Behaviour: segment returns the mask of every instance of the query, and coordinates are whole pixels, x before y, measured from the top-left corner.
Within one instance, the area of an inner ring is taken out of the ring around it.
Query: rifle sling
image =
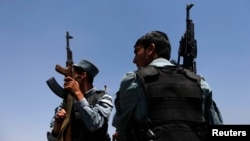
[[[62,124],[61,129],[57,138],[57,141],[66,141],[71,141],[71,127],[70,125],[71,115],[73,103],[73,97],[69,94],[68,93],[66,105],[66,109],[67,115]],[[66,135],[65,140],[64,139],[65,129],[66,131]]]

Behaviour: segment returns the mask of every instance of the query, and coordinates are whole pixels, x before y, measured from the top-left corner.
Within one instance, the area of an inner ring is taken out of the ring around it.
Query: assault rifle
[[[73,39],[73,37],[69,35],[69,33],[67,30],[66,35],[66,46],[67,54],[66,69],[57,64],[55,68],[55,70],[61,74],[65,75],[66,76],[71,76],[72,74],[73,60],[72,56],[72,52],[69,45],[69,39]],[[67,94],[66,92],[59,84],[55,79],[56,78],[53,77],[49,78],[46,82],[50,89],[58,96],[63,99],[67,99]]]
[[[180,61],[180,59],[181,55],[183,58],[183,64],[181,64],[184,68],[188,69],[195,73],[196,73],[196,64],[195,59],[197,56],[197,42],[195,38],[194,29],[194,25],[192,21],[189,17],[189,12],[191,8],[192,8],[194,4],[188,4],[186,7],[186,30],[180,41],[180,44],[178,54],[178,60],[177,64],[180,65]]]
[[[63,121],[61,129],[58,136],[57,141],[59,141],[63,138],[65,137],[64,141],[70,141],[71,139],[71,130],[70,121],[71,113],[73,102],[73,97],[64,90],[57,82],[54,77],[52,77],[46,81],[51,90],[58,96],[62,98],[63,98],[63,105],[62,103],[63,108],[67,111],[67,115],[65,120]],[[69,40],[74,38],[68,34],[70,33],[67,30],[66,35],[66,47],[67,53],[66,68],[64,68],[57,64],[55,68],[55,70],[66,77],[66,76],[70,76],[73,77],[73,64],[72,52],[69,45]],[[66,131],[66,134],[64,134],[65,132],[63,131]]]

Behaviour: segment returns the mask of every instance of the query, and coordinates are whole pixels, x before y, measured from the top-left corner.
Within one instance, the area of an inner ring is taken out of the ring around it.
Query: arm
[[[146,103],[145,95],[141,86],[134,72],[128,72],[123,78],[121,82],[119,91],[115,100],[116,113],[115,114],[112,124],[116,129],[119,135],[119,140],[125,140],[128,135],[129,131],[131,131],[130,123],[134,120],[138,120],[143,119],[146,115],[147,114]]]
[[[213,125],[218,125],[223,124],[223,120],[220,112],[219,109],[216,104],[212,97],[212,91],[210,87],[206,81],[202,79],[201,82],[201,86],[203,94],[203,111],[208,124]]]
[[[60,130],[62,123],[63,119],[65,118],[66,112],[63,108],[62,110],[62,104],[64,103],[62,103],[57,107],[55,109],[55,114],[52,119],[50,125],[51,129],[50,133],[48,130],[47,135],[47,140],[50,141],[56,141],[56,139]]]
[[[105,122],[108,121],[110,115],[113,107],[112,101],[112,97],[110,95],[106,94],[105,94],[101,97],[100,97],[98,101],[94,106],[90,105],[86,99],[87,98],[83,98],[75,103],[75,106],[78,110],[81,118],[87,127],[90,131],[94,131],[102,127]]]
[[[85,97],[85,92],[82,92],[80,89],[79,83],[74,79],[71,77],[65,77],[64,81],[64,89],[66,90],[74,97],[75,101],[74,106],[79,112],[79,116],[83,121],[87,127],[90,131],[94,131],[102,127],[104,123],[108,121],[109,117],[113,107],[112,101],[112,97],[110,95],[106,94],[105,94],[98,99],[96,104],[94,106],[90,104],[89,103]],[[92,88],[94,89],[90,90],[89,91],[90,94],[94,94],[96,90],[96,89]]]
[[[56,141],[56,137],[53,136],[51,132],[47,132],[47,140],[50,141]]]

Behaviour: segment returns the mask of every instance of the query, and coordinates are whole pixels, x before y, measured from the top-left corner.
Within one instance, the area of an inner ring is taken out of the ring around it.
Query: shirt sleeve
[[[103,96],[99,98],[97,102],[94,106],[90,105],[86,99],[84,98],[81,100],[75,103],[75,107],[78,109],[80,118],[82,119],[86,126],[90,131],[94,131],[102,127],[104,123],[108,121],[113,107],[112,98],[110,95],[106,94],[103,95]]]
[[[51,132],[47,132],[47,140],[50,141],[56,141],[56,137],[53,136]]]
[[[58,137],[54,137],[52,134],[52,132],[54,125],[55,119],[55,115],[61,108],[63,104],[63,101],[60,105],[55,108],[54,113],[54,117],[53,115],[52,119],[50,123],[50,126],[51,130],[50,128],[51,131],[48,131],[47,134],[47,140],[50,141],[56,141],[56,138]]]
[[[114,116],[112,124],[116,129],[119,135],[119,139],[122,140],[126,140],[126,137],[128,133],[127,131],[131,131],[129,126],[133,120],[137,120],[138,121],[142,120],[147,114],[146,101],[145,95],[138,78],[137,78],[135,73],[133,72],[129,72],[124,75],[124,76],[121,82],[119,91],[117,93],[115,101],[116,112]]]
[[[201,84],[201,88],[203,93],[202,98],[203,96],[203,112],[208,123],[208,124],[213,125],[219,125],[223,124],[223,121],[220,111],[212,97],[212,91],[210,87],[207,82],[203,79],[202,79],[200,83]]]

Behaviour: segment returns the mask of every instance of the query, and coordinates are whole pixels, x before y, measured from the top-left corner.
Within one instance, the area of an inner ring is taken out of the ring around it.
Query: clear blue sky
[[[54,70],[56,64],[65,65],[66,53],[66,44],[65,35],[67,30],[75,38],[70,43],[75,63],[83,59],[89,59],[99,67],[100,71],[95,80],[95,86],[101,89],[107,84],[109,93],[115,98],[115,94],[119,87],[120,80],[125,72],[136,69],[132,62],[133,56],[133,47],[135,40],[148,31],[161,30],[168,34],[172,47],[172,59],[177,59],[177,53],[179,45],[179,41],[185,30],[186,4],[195,3],[189,14],[195,25],[195,35],[198,45],[197,72],[206,78],[213,90],[213,97],[221,111],[225,124],[250,124],[250,84],[249,77],[250,67],[249,63],[250,57],[250,0],[211,0],[207,1],[195,0],[191,1],[185,0],[180,1],[172,0],[127,0],[119,1],[115,0],[103,1],[77,0],[73,1],[59,0],[0,0],[0,42],[1,80],[0,109],[1,113],[0,126],[0,141],[45,141],[50,122],[55,108],[62,100],[53,94],[46,84],[46,80],[54,76],[61,85],[63,77]],[[114,129],[111,125],[108,132],[113,133]],[[109,120],[112,121],[115,108]]]

